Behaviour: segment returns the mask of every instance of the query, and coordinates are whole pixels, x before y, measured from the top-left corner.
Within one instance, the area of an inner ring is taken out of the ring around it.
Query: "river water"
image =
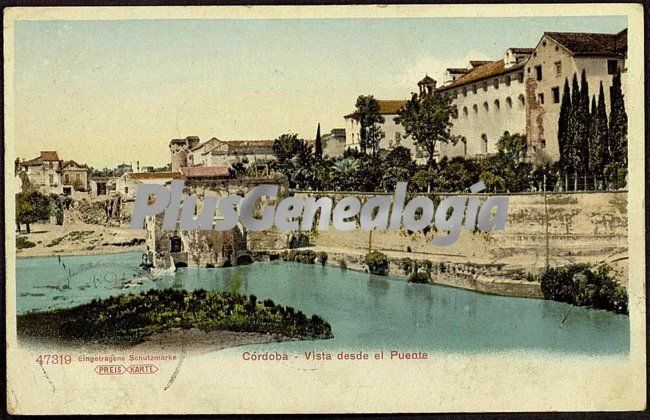
[[[625,354],[629,352],[629,316],[544,300],[494,296],[436,285],[409,284],[402,279],[380,277],[338,268],[276,261],[222,269],[194,268],[180,269],[175,274],[155,279],[144,276],[137,269],[141,256],[138,252],[106,255],[24,258],[17,259],[17,313],[73,306],[113,295],[157,288],[205,289],[254,294],[261,300],[270,298],[276,303],[294,307],[307,315],[318,314],[331,324],[334,338],[317,342],[300,341],[249,346],[256,350],[278,350],[298,352],[315,347],[319,350],[364,350],[383,349],[416,351],[467,353],[511,351],[588,354]]]

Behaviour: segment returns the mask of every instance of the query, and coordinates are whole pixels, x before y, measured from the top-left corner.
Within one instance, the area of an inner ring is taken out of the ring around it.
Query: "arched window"
[[[477,86],[478,85],[474,84],[472,86],[472,91],[475,95],[477,92]]]
[[[467,95],[467,88],[465,87],[463,87],[462,92],[463,96],[466,97]]]
[[[523,94],[520,94],[518,98],[520,103],[522,106],[525,105],[525,99]]]
[[[495,107],[497,110],[500,109],[500,103],[499,99],[496,99],[494,102]]]
[[[489,109],[489,106],[487,102],[487,101],[483,103],[483,106],[486,111],[490,110]]]
[[[496,78],[494,80],[494,87],[495,89],[499,89],[499,80],[500,79]]]
[[[512,99],[509,97],[507,97],[506,100],[506,102],[509,108],[512,108]]]
[[[474,112],[477,113],[478,113],[478,105],[476,104],[474,104],[473,107]]]
[[[506,86],[510,86],[511,80],[511,79],[510,75],[509,75],[505,77],[505,84]]]
[[[467,139],[463,136],[461,139],[461,141],[463,145],[463,155],[467,155]]]
[[[488,86],[487,82],[483,82],[482,87],[484,91],[487,91],[488,87]]]
[[[481,142],[482,152],[483,154],[487,154],[488,148],[488,139],[486,134],[482,134],[481,137]]]
[[[465,105],[463,108],[463,112],[466,117],[468,114],[468,109]]]

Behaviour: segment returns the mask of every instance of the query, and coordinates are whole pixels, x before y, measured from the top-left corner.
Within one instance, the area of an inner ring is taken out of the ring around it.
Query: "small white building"
[[[138,184],[143,183],[165,185],[172,180],[180,178],[182,173],[178,172],[156,172],[138,173],[128,172],[119,177],[116,182],[116,192],[122,195],[126,201],[135,199]]]

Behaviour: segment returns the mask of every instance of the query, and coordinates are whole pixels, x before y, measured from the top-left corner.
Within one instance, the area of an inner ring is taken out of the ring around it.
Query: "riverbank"
[[[50,224],[32,224],[30,234],[22,233],[17,235],[34,244],[31,248],[16,249],[16,257],[33,257],[63,255],[86,255],[109,254],[127,252],[145,251],[145,230],[132,230],[127,227],[110,227],[79,222],[62,225]]]
[[[166,352],[177,353],[185,353],[189,355],[198,355],[229,348],[252,344],[260,344],[286,341],[286,338],[269,334],[251,332],[213,331],[206,332],[195,328],[189,329],[173,328],[164,332],[154,333],[137,343],[131,343],[120,346],[98,343],[79,342],[57,339],[49,339],[19,338],[19,345],[36,349],[41,348],[50,348],[54,347],[63,350],[91,353],[100,353],[110,351],[128,350],[129,352],[142,354]]]
[[[80,345],[99,344],[120,347],[129,347],[137,345],[149,346],[158,343],[180,346],[190,338],[207,347],[224,346],[282,340],[332,338],[331,326],[317,315],[307,316],[299,310],[276,304],[270,299],[258,302],[255,296],[247,296],[226,292],[199,290],[188,291],[168,288],[111,297],[72,307],[41,312],[28,312],[17,316],[17,329],[19,338],[29,341],[57,341]],[[222,334],[229,331],[236,334]],[[268,334],[268,338],[260,339]]]
[[[433,267],[430,284],[436,284],[468,290],[486,294],[514,297],[544,299],[540,283],[536,281],[530,281],[519,267],[509,266],[503,264],[475,263],[436,259],[432,260],[423,254],[381,250],[389,258],[389,276],[406,280],[408,274],[405,270],[405,262],[411,265],[416,262],[422,271],[427,262]],[[363,262],[366,252],[358,249],[345,249],[316,246],[312,247],[294,249],[294,251],[311,250],[316,253],[323,252],[327,254],[326,265],[336,267],[363,272],[368,272]],[[265,253],[271,258],[280,255],[282,251]]]

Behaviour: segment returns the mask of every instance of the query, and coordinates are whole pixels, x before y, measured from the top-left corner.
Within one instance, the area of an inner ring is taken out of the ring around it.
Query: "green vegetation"
[[[60,309],[48,312],[35,312],[18,315],[17,324],[19,335],[26,337],[45,338],[119,344],[133,344],[153,333],[160,332],[173,328],[197,328],[206,332],[223,330],[241,332],[269,333],[283,337],[311,339],[332,337],[330,325],[316,314],[310,318],[292,308],[275,305],[270,299],[258,304],[255,296],[246,297],[238,294],[200,290],[190,291],[166,289],[112,297],[72,308]]]
[[[317,258],[319,263],[323,266],[325,266],[327,262],[328,258],[328,254],[324,251],[319,251],[317,254]]]
[[[17,231],[20,231],[20,226],[25,223],[26,227],[26,232],[30,234],[30,224],[40,221],[45,221],[49,219],[51,210],[51,198],[35,190],[31,190],[16,194],[16,210],[15,219]]]
[[[421,283],[425,284],[429,282],[429,276],[430,275],[425,272],[413,272],[408,278],[408,282],[415,283]]]
[[[340,268],[346,270],[348,268],[347,263],[345,259],[340,259],[338,260],[339,266]]]
[[[454,118],[458,117],[458,111],[452,103],[452,98],[435,90],[427,94],[419,95],[414,93],[411,98],[400,111],[398,116],[394,119],[396,123],[400,124],[404,127],[406,136],[410,136],[421,149],[425,151],[429,167],[434,162],[437,142],[448,143],[452,141],[451,130]]]
[[[73,231],[68,233],[61,237],[53,239],[50,243],[45,246],[48,247],[53,247],[59,245],[61,242],[66,241],[73,242],[81,240],[85,237],[93,234],[93,231]]]
[[[574,74],[570,89],[568,79],[565,80],[558,124],[558,140],[560,152],[560,160],[556,166],[564,180],[564,189],[588,189],[619,188],[624,187],[627,163],[627,116],[621,86],[620,68],[614,76],[610,92],[610,116],[608,122],[603,83],[599,85],[598,100],[594,94],[591,98],[585,70],[582,71],[579,84],[577,74]],[[590,186],[586,173],[593,179]]]
[[[548,269],[541,277],[541,288],[545,298],[580,306],[587,306],[628,314],[628,297],[626,288],[620,285],[611,275],[611,267],[603,264],[592,268],[586,264],[574,264],[566,266]]]
[[[389,273],[389,262],[388,257],[384,254],[378,251],[372,251],[365,255],[363,262],[367,265],[369,273],[383,276],[387,276]]]
[[[16,237],[16,249],[23,249],[35,247],[37,245],[33,242],[29,241],[26,237],[22,236],[18,237]]]
[[[292,262],[296,262],[308,264],[314,264],[317,256],[316,252],[310,249],[304,250],[295,250],[291,249],[293,250],[283,251],[280,255],[280,259],[283,261]]]
[[[451,135],[451,129],[458,112],[448,97],[436,91],[413,96],[400,111],[395,121],[403,126],[406,133],[418,146],[418,156],[411,156],[411,151],[400,145],[401,138],[390,139],[389,149],[378,148],[384,134],[380,128],[385,119],[380,115],[378,102],[371,96],[359,96],[353,117],[359,124],[359,151],[348,149],[338,159],[322,155],[322,144],[317,142],[317,150],[295,134],[282,134],[275,141],[273,150],[277,159],[272,169],[286,175],[290,188],[323,191],[392,192],[397,182],[408,182],[410,192],[451,192],[466,191],[468,187],[480,180],[484,181],[488,192],[516,192],[545,189],[554,191],[620,188],[626,186],[627,148],[627,118],[619,71],[613,78],[609,121],[607,114],[604,91],[611,87],[600,85],[598,95],[590,96],[586,73],[582,72],[580,83],[577,74],[573,77],[572,87],[565,81],[558,124],[559,161],[555,163],[542,147],[528,148],[525,135],[505,131],[497,144],[497,152],[466,159],[462,157],[434,159],[440,143],[463,144],[467,147],[467,139]],[[417,164],[415,158],[426,158],[426,164]]]

